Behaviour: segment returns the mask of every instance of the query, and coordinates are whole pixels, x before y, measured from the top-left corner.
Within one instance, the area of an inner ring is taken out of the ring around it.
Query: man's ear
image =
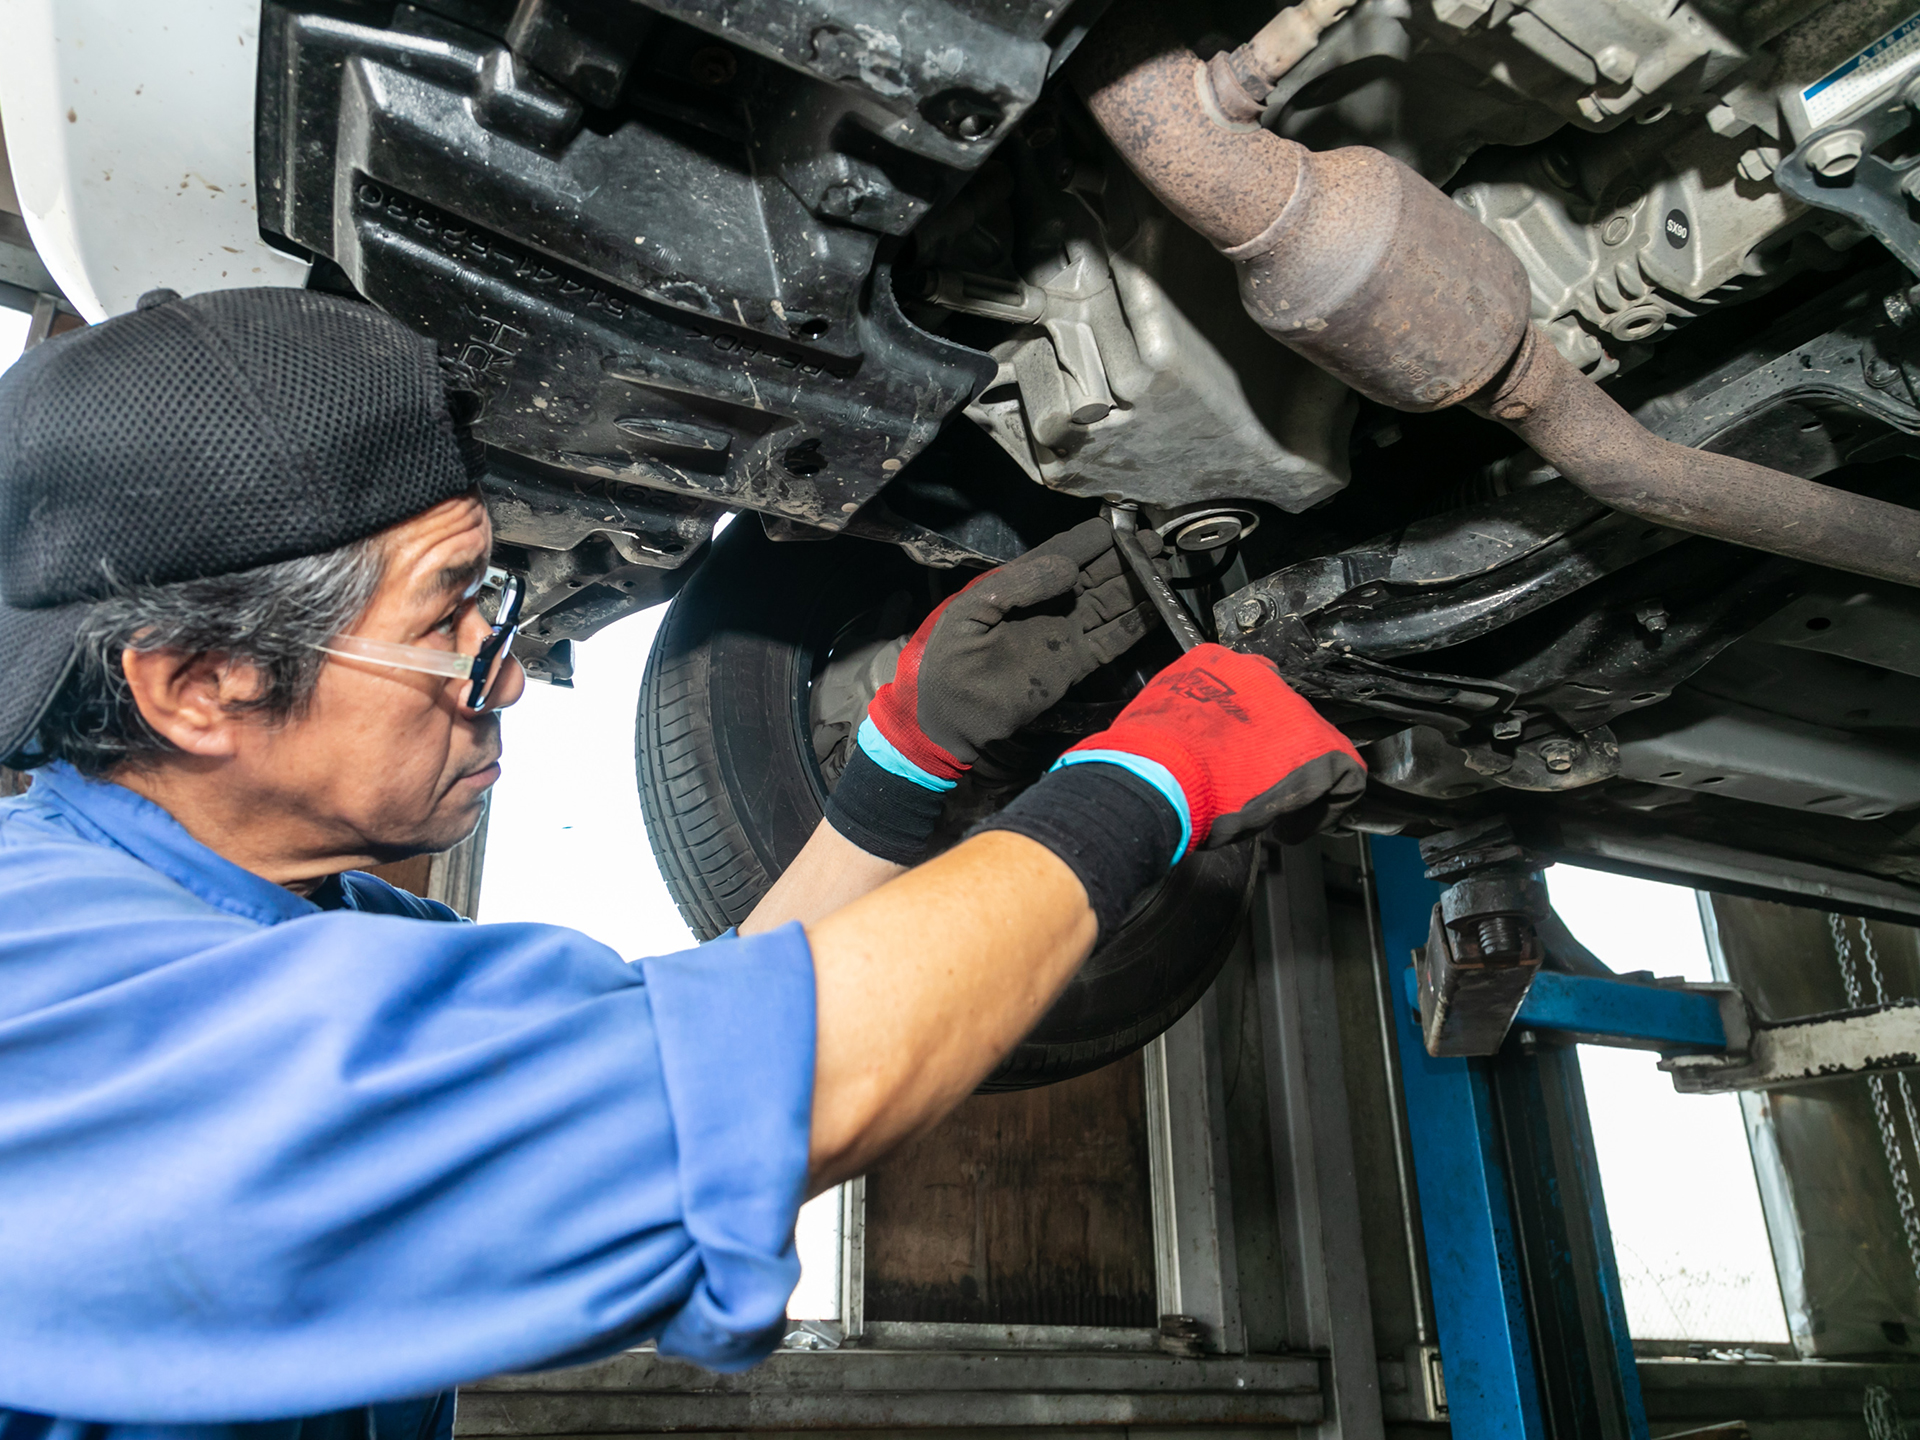
[[[239,728],[249,717],[231,710],[234,702],[251,696],[255,679],[250,667],[235,666],[226,654],[190,655],[177,650],[139,651],[129,648],[122,651],[121,662],[131,695],[143,718],[155,732],[186,753],[207,758],[226,758],[236,753]]]

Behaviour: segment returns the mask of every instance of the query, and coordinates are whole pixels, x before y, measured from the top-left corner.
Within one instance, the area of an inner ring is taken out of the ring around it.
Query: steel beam
[[[1206,1327],[1205,1349],[1220,1353],[1237,1354],[1246,1350],[1238,1290],[1216,1003],[1210,989],[1200,1002],[1143,1052],[1157,1288],[1161,1313],[1189,1315]]]
[[[1334,963],[1321,850],[1311,843],[1282,848],[1262,876],[1254,922],[1254,960],[1280,1227],[1294,1247],[1287,1277],[1288,1345],[1327,1356],[1328,1415],[1314,1433],[1328,1440],[1377,1440],[1384,1434],[1379,1379],[1334,977]]]
[[[1450,1420],[1456,1434],[1480,1440],[1543,1440],[1545,1433],[1533,1352],[1522,1295],[1520,1263],[1486,1061],[1429,1056],[1412,1006],[1402,1001],[1392,1006]],[[1383,942],[1389,966],[1410,975],[1412,954],[1426,943],[1441,887],[1428,879],[1415,840],[1375,836],[1371,842]]]

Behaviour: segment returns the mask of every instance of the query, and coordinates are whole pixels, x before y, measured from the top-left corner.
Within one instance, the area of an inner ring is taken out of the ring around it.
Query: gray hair
[[[176,651],[195,658],[216,655],[257,672],[257,691],[230,708],[276,725],[306,712],[327,656],[315,648],[349,629],[369,604],[383,574],[384,554],[377,535],[316,556],[283,561],[232,574],[161,585],[131,585],[93,605],[80,624],[74,663],[37,730],[32,765],[61,760],[96,778],[122,766],[146,764],[178,749],[150,726],[136,704],[122,666],[122,652]]]

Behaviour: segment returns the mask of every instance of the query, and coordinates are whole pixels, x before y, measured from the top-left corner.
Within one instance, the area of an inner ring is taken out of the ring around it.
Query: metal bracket
[[[1769,1089],[1872,1073],[1920,1068],[1920,1001],[1902,1000],[1879,1006],[1754,1025],[1748,1046],[1719,1055],[1675,1056],[1660,1063],[1671,1075],[1677,1091],[1696,1094]]]
[[[1881,1005],[1777,1021],[1754,1021],[1739,989],[1725,984],[1663,984],[1640,978],[1566,974],[1544,969],[1538,972],[1511,1014],[1514,1027],[1553,1035],[1562,1041],[1661,1051],[1660,1068],[1670,1074],[1679,1093],[1699,1094],[1780,1088],[1880,1072],[1920,1069],[1920,1000],[1900,1000]],[[1418,978],[1407,972],[1408,1000],[1422,1012],[1423,1028],[1431,1032],[1433,1000],[1424,966]]]
[[[1901,95],[1856,118],[1812,132],[1779,166],[1772,177],[1783,192],[1805,204],[1847,216],[1879,240],[1914,273],[1920,276],[1920,226],[1916,226],[1909,201],[1920,197],[1920,159],[1908,158],[1893,163],[1879,157],[1878,148],[1915,122],[1914,105],[1920,98],[1920,86],[1910,85]]]
[[[1522,848],[1506,819],[1497,817],[1420,841],[1427,880],[1450,882],[1432,912],[1427,943],[1415,956],[1423,1040],[1428,1053],[1435,1056],[1490,1055],[1498,1051],[1546,956],[1537,924],[1552,912],[1538,871],[1541,862]]]

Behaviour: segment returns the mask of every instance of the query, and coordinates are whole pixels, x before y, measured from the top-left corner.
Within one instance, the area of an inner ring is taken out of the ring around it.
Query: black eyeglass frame
[[[518,632],[526,585],[524,577],[514,571],[502,571],[501,603],[488,637],[480,646],[474,658],[466,707],[476,713],[483,713],[498,675],[495,666]]]

